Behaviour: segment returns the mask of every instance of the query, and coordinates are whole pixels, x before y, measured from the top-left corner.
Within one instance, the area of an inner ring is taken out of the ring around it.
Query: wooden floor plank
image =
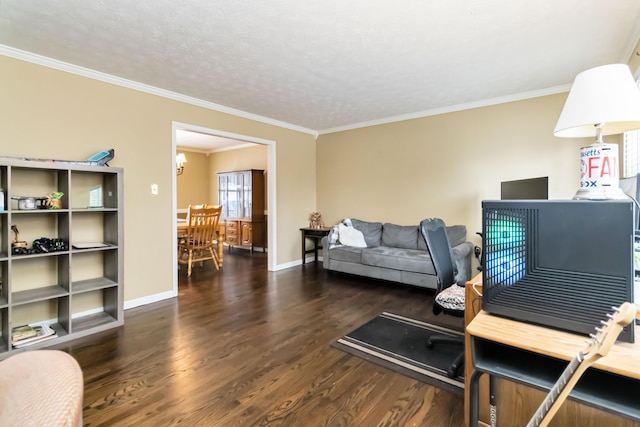
[[[446,316],[434,316],[431,311],[432,291],[326,272],[319,262],[268,273],[265,254],[235,249],[225,256],[224,266],[219,272],[207,264],[187,278],[184,270],[179,273],[179,298],[126,310],[124,327],[63,344],[57,347],[72,354],[80,363],[85,378],[84,426],[399,426],[463,427],[463,402],[459,396],[411,379],[331,347],[334,341],[384,311],[460,329],[462,320]]]

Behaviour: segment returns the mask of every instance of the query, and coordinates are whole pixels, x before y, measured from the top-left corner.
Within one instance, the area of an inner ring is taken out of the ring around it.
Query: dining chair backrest
[[[186,220],[188,223],[189,221],[192,209],[200,209],[204,208],[208,206],[205,202],[204,204],[194,204],[196,205],[189,204],[187,209]]]
[[[189,220],[187,230],[187,245],[195,249],[203,249],[211,246],[217,238],[217,232],[222,206],[207,206],[206,207],[190,209]]]

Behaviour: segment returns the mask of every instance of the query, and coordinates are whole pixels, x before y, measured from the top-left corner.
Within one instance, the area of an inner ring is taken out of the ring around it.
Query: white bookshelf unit
[[[46,347],[108,329],[123,325],[123,170],[119,168],[57,161],[27,160],[0,157],[0,187],[4,195],[4,209],[0,214],[0,360],[20,351]],[[13,347],[11,332],[13,327],[42,322],[49,323],[58,337],[19,349]],[[21,254],[12,252],[12,243],[17,236],[11,226],[17,227],[20,241],[26,241],[28,248],[32,248],[34,240],[44,238],[65,240],[68,250]],[[60,209],[19,209],[18,201],[11,197],[43,197],[57,191],[64,193]],[[102,194],[102,203],[96,202],[96,194]]]

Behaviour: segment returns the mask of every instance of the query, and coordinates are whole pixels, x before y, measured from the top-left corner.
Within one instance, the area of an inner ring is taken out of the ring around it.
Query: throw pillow
[[[343,224],[338,224],[339,234],[339,239],[340,243],[347,246],[358,247],[367,247],[364,237],[363,233],[356,229],[351,227],[348,227]]]
[[[327,239],[329,244],[329,248],[332,248],[338,245],[339,235],[338,225],[332,227]]]
[[[440,292],[435,299],[438,304],[447,309],[459,311],[464,311],[465,307],[465,288],[455,284]]]
[[[454,247],[466,241],[466,237],[467,231],[465,225],[455,225],[451,226],[448,226],[446,229],[448,237],[451,247]]]

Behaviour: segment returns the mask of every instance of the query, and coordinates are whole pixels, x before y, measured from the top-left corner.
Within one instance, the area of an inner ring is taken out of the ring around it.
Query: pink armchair
[[[56,350],[36,350],[19,353],[0,362],[0,426],[67,426],[71,427],[82,426],[83,390],[83,374],[77,361],[67,353]]]

